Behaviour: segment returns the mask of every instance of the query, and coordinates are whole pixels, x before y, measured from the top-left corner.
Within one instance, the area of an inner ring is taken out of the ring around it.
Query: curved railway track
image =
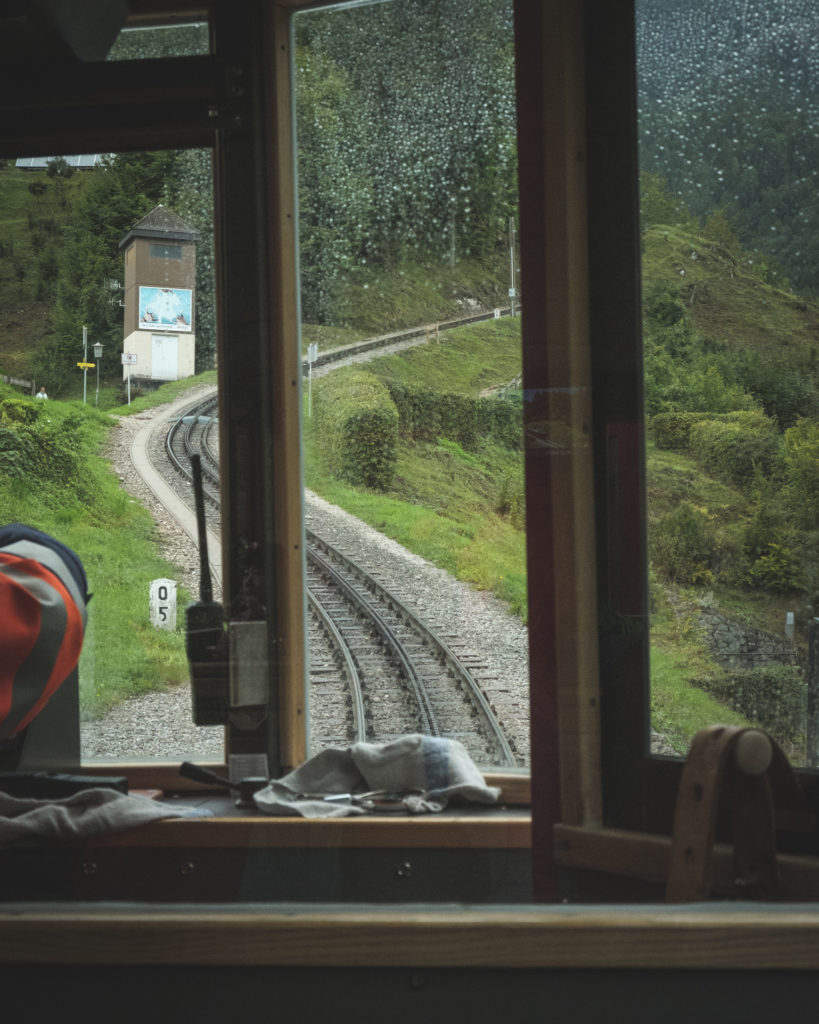
[[[311,747],[314,751],[355,741],[383,742],[409,732],[459,739],[478,764],[514,768],[518,760],[472,671],[439,633],[419,619],[407,605],[350,559],[308,530],[307,535],[307,590],[309,621]],[[169,427],[165,446],[168,459],[178,472],[190,481],[190,454],[200,453],[208,517],[217,529],[219,512],[218,463],[212,438],[218,427],[216,396],[197,402]]]

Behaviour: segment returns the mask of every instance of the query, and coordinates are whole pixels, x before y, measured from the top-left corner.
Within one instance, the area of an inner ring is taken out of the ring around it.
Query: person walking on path
[[[48,396],[44,386],[41,386],[40,391],[35,395],[36,399],[47,400]]]

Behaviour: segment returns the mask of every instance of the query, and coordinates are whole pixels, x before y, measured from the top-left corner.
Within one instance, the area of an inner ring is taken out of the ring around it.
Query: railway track
[[[418,618],[404,601],[326,541],[307,530],[306,545],[309,634],[311,752],[360,740],[381,742],[412,732],[459,739],[477,763],[514,768],[518,761],[472,670],[450,641]],[[215,395],[191,406],[168,430],[165,446],[168,459],[177,473],[190,480],[190,455],[197,451],[201,458],[208,519],[217,530],[219,513],[218,464],[214,441],[218,427]]]

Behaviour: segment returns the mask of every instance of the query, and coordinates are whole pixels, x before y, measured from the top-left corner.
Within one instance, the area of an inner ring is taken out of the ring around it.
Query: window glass
[[[162,504],[153,479],[160,471],[171,493],[190,497],[190,482],[163,469],[162,437],[154,430],[195,385],[195,393],[215,390],[210,153],[206,151],[107,154],[87,170],[75,170],[71,162],[56,156],[33,170],[8,160],[0,171],[4,224],[0,302],[7,325],[3,393],[4,478],[0,489],[1,521],[27,523],[63,541],[81,557],[92,591],[80,664],[81,745],[83,761],[204,756],[222,760],[222,729],[197,730],[192,724],[183,631],[185,605],[199,593],[196,547]],[[155,238],[168,236],[180,257],[172,261],[152,259]],[[31,399],[45,387],[47,403]]]
[[[81,557],[92,591],[80,664],[82,759],[138,759],[209,754],[221,760],[222,730],[196,730],[191,721],[183,631],[185,606],[198,592],[196,548],[157,497],[151,475],[161,469],[171,491],[190,492],[190,483],[163,471],[164,449],[153,429],[191,386],[215,389],[210,152],[206,151],[106,154],[83,169],[58,156],[34,168],[10,159],[0,170],[3,216],[0,306],[6,323],[3,396],[3,475],[0,493],[1,521],[27,523],[63,541]],[[151,258],[163,235],[179,256],[172,260]],[[32,399],[44,387],[47,401]],[[142,464],[144,479],[133,464],[134,457]]]
[[[150,27],[124,28],[119,34],[108,55],[108,60],[133,60],[202,55],[209,53],[209,30],[206,22],[193,23],[178,25],[158,25]]]
[[[478,765],[522,769],[529,762],[525,552],[520,374],[521,370],[512,4],[504,0],[438,0],[427,3],[356,4],[300,13],[294,19],[294,50],[304,406],[305,511],[308,534],[310,752],[360,739],[380,742],[416,731],[460,739]],[[328,544],[367,571],[393,596],[385,600],[372,582],[356,580],[352,588],[368,594],[375,613],[356,610],[328,566]],[[398,606],[413,612],[438,638],[438,650]],[[397,636],[405,653],[397,654],[384,628]]]
[[[636,3],[649,551],[652,622],[651,664],[652,750],[683,755],[696,729],[715,722],[756,723],[778,740],[795,765],[816,765],[818,739],[808,716],[817,683],[809,674],[809,642],[817,610],[819,498],[816,357],[819,201],[816,73],[819,12],[812,2],[641,0]]]
[[[27,523],[67,544],[82,560],[91,593],[79,670],[80,739],[60,728],[53,763],[72,763],[77,746],[84,761],[191,757],[223,759],[223,729],[196,729],[192,724],[183,631],[185,605],[199,593],[197,550],[132,462],[137,452],[147,475],[157,472],[163,456],[161,444],[148,429],[163,420],[193,385],[198,393],[216,388],[211,156],[209,151],[164,151],[25,157],[4,160],[0,169],[0,307],[4,321],[0,521]],[[208,51],[207,24],[122,32],[108,56],[115,60],[191,55]],[[179,478],[168,487],[189,497],[190,483]]]
[[[178,245],[160,244],[154,243],[150,245],[150,254],[153,259],[165,259],[182,260],[182,247]]]

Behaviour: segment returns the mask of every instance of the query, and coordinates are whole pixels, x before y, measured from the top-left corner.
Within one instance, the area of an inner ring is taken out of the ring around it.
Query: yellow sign
[[[94,368],[95,363],[78,362],[77,364],[79,368],[86,369]]]

